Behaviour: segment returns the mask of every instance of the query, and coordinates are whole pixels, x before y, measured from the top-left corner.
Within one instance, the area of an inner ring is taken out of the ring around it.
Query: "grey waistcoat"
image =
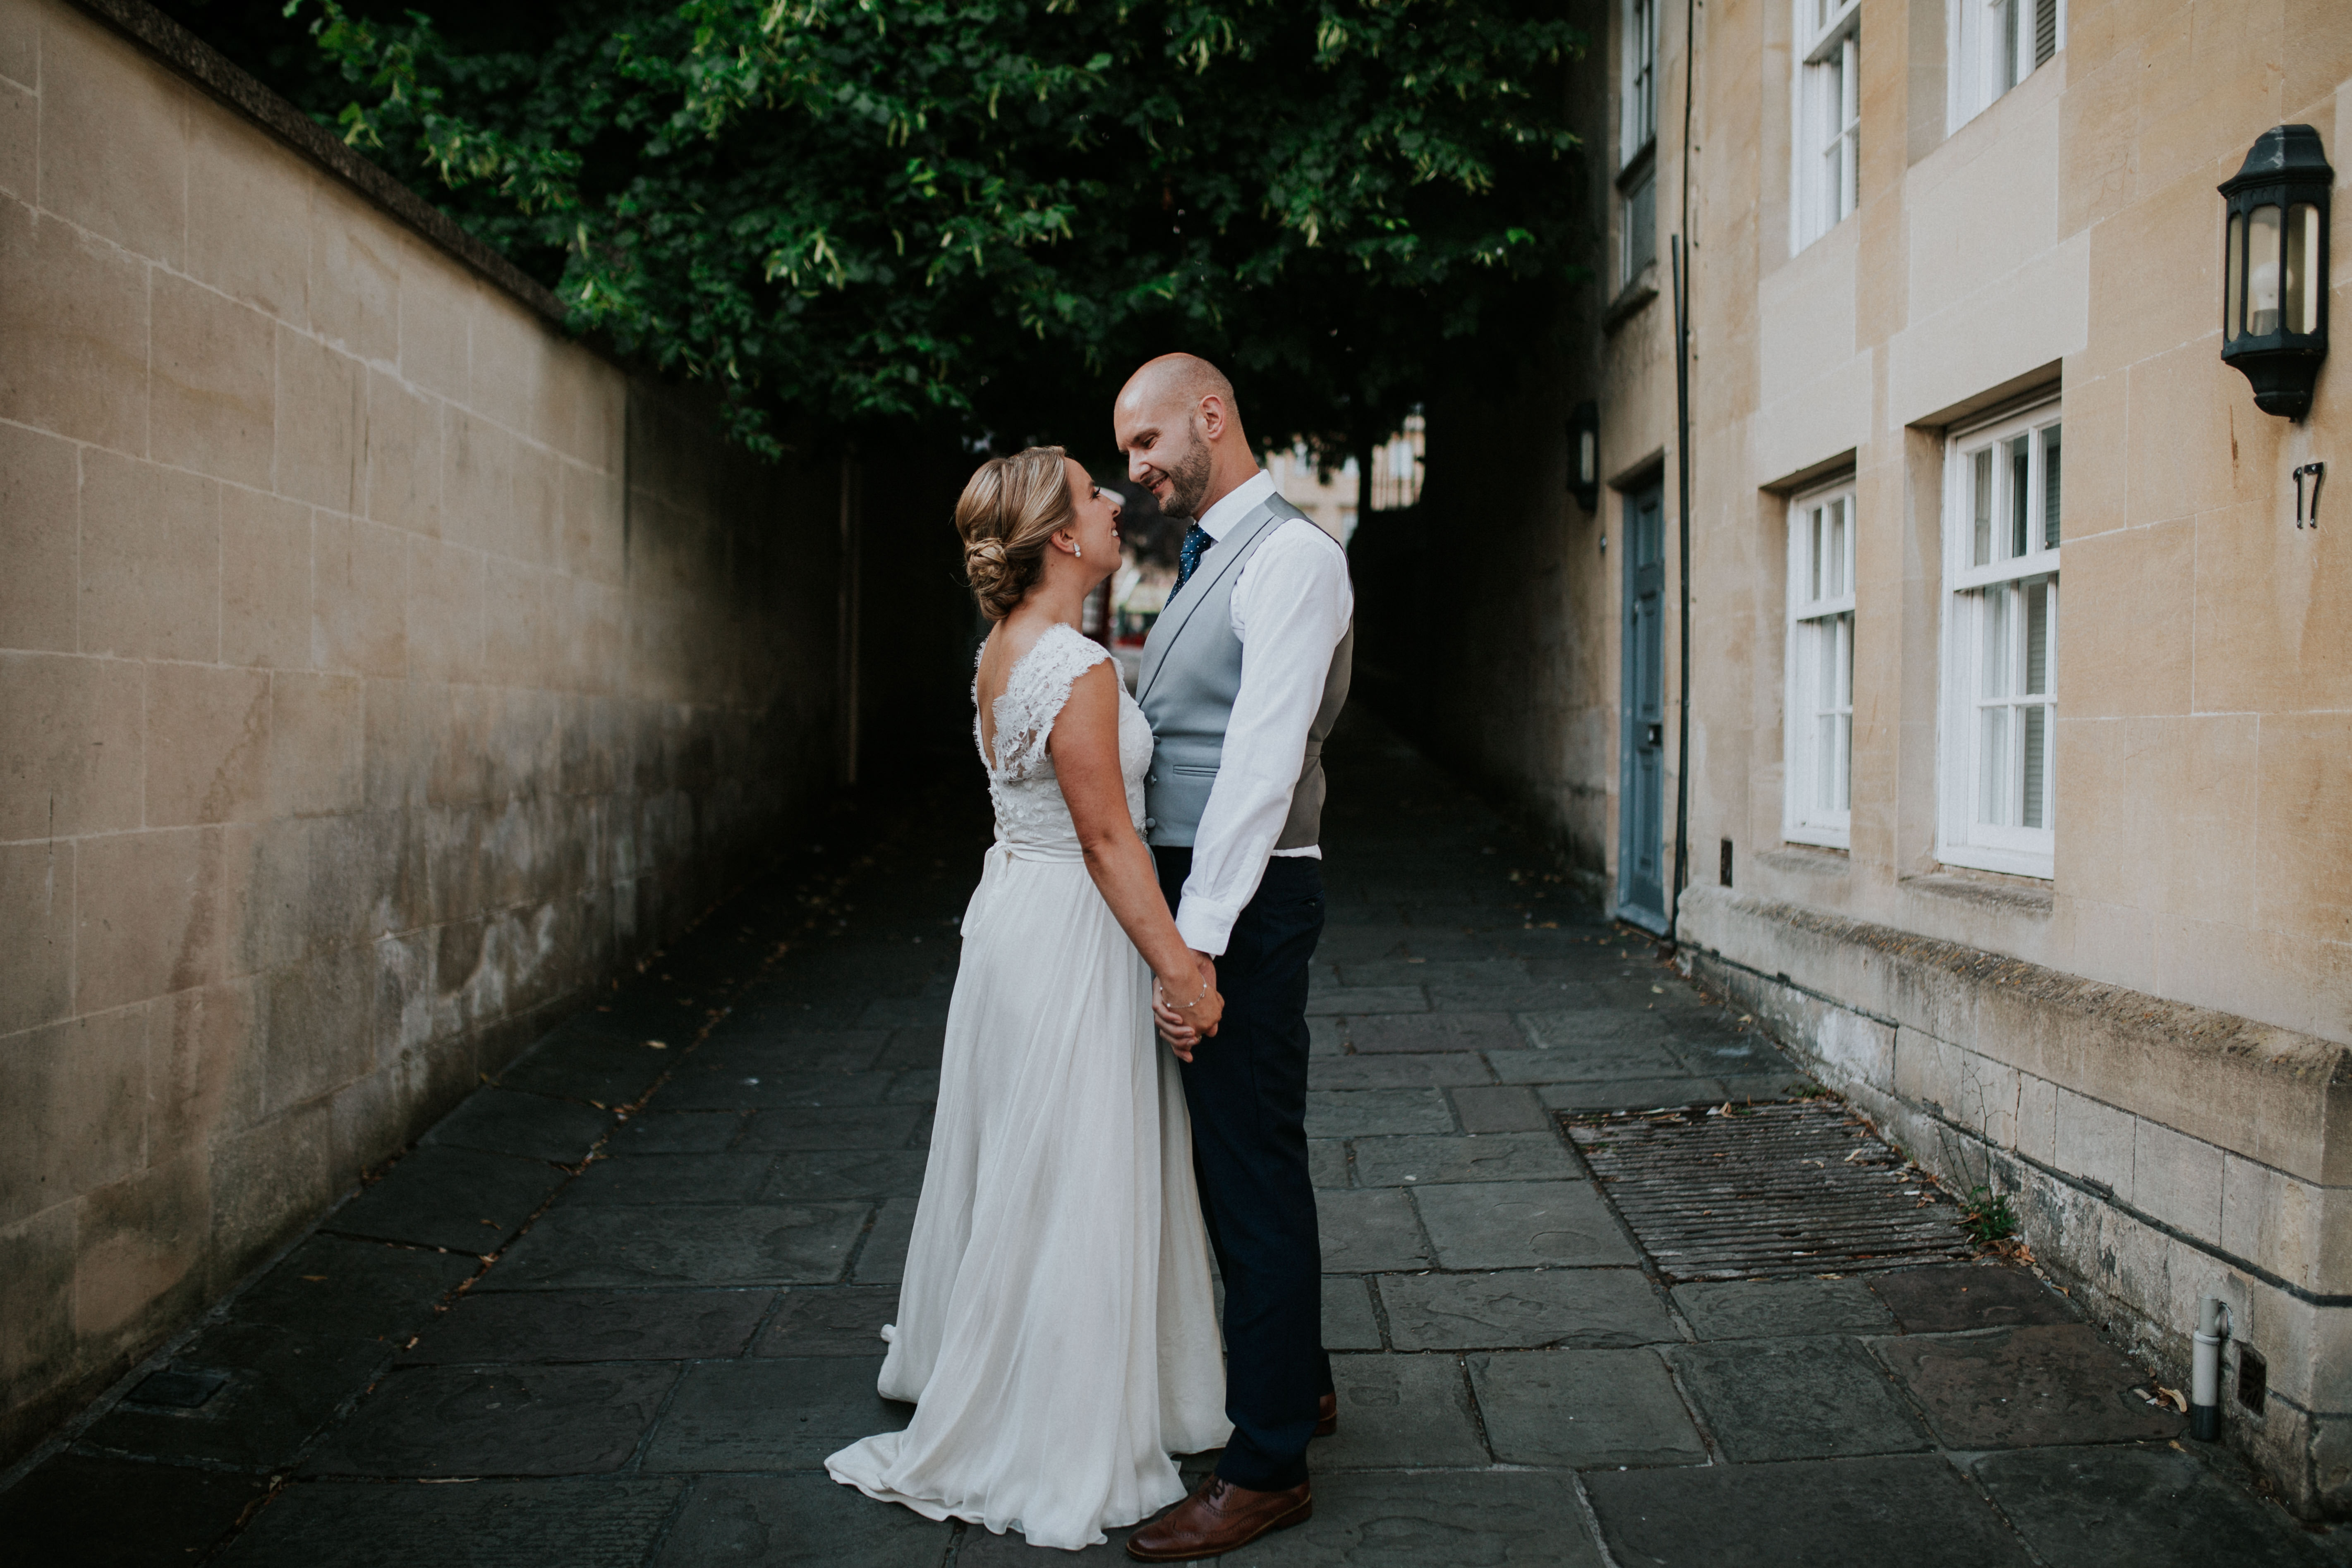
[[[1244,646],[1232,628],[1231,598],[1247,563],[1264,540],[1284,522],[1306,515],[1276,494],[1254,510],[1209,552],[1193,575],[1168,603],[1147,639],[1138,680],[1138,700],[1154,732],[1155,752],[1147,784],[1148,840],[1155,846],[1191,847],[1217,775],[1231,713],[1241,687]],[[1326,782],[1319,754],[1348,694],[1354,634],[1351,624],[1336,647],[1323,684],[1322,700],[1309,728],[1287,817],[1274,848],[1291,849],[1317,845]]]

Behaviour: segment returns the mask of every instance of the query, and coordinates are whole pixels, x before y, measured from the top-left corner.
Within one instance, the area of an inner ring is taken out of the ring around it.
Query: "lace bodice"
[[[1014,666],[992,713],[996,755],[991,758],[978,712],[977,680],[973,687],[975,742],[987,770],[999,840],[1006,844],[1076,855],[1077,837],[1047,748],[1050,732],[1076,678],[1110,656],[1105,648],[1065,624],[1049,627]],[[1121,772],[1131,822],[1142,833],[1145,776],[1154,751],[1149,723],[1122,682],[1119,693],[1118,739]]]

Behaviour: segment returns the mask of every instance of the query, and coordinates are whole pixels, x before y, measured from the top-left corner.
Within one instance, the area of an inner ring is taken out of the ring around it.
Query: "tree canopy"
[[[951,422],[967,439],[1098,438],[1108,416],[1103,390],[1145,355],[1181,346],[1220,359],[1244,387],[1244,417],[1260,438],[1302,437],[1328,456],[1363,448],[1396,426],[1439,360],[1574,277],[1580,218],[1562,67],[1585,40],[1543,0],[578,0],[549,7],[494,0],[436,18],[338,0],[296,0],[281,18],[251,0],[178,0],[182,17],[556,291],[577,330],[719,389],[736,433],[767,447],[781,411],[848,427],[885,421]]]

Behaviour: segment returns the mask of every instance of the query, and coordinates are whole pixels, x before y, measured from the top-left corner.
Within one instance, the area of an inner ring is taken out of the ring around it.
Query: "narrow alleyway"
[[[906,1417],[872,1392],[921,1174],[960,914],[987,831],[976,770],[919,798],[845,814],[794,867],[713,913],[691,942],[554,1032],[0,1496],[0,1539],[28,1565],[229,1563],[241,1568],[983,1565],[1049,1558],[1020,1542],[872,1504],[824,1478],[827,1451]],[[1774,1279],[1683,1283],[1677,1255],[1592,1178],[1575,1133],[1611,1161],[1632,1157],[1604,1111],[1787,1102],[1810,1089],[1769,1042],[1673,975],[1648,943],[1596,920],[1505,823],[1367,719],[1333,742],[1328,924],[1317,973],[1312,1122],[1342,1427],[1315,1448],[1316,1519],[1231,1559],[1244,1564],[1998,1564],[2327,1563],[2339,1548],[2247,1491],[2061,1295],[2013,1266],[1932,1260],[1895,1272],[1866,1256]],[[1828,1104],[1805,1114],[1863,1154],[1877,1147]],[[1894,1161],[1880,1173],[1907,1217],[1925,1195]],[[1639,1121],[1661,1140],[1718,1118]]]

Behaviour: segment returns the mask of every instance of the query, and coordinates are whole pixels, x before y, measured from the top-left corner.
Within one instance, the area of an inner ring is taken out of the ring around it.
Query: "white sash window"
[[[1948,0],[1948,56],[1949,62],[1949,103],[1947,129],[1956,131],[2050,59],[2063,46],[2065,0]]]
[[[1854,493],[1851,481],[1800,498],[1791,507],[1789,542],[1788,645],[1784,734],[1785,769],[1784,839],[1844,848],[1850,844],[1854,605]]]
[[[1859,120],[1859,0],[1795,0],[1800,55],[1794,97],[1794,249],[1801,249],[1832,228],[1853,211],[1857,199]]]
[[[1939,858],[1950,864],[2047,879],[2052,873],[2054,839],[2053,770],[2059,679],[2062,429],[2059,405],[2051,404],[1955,437],[1948,446],[1945,524],[1946,654],[1941,751]]]

